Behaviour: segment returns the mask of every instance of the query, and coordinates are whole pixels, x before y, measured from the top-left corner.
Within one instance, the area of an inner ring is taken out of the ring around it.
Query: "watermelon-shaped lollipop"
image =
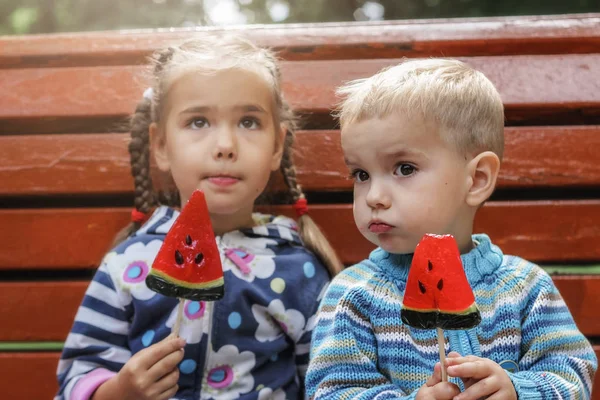
[[[201,191],[196,189],[169,231],[155,259],[150,272],[146,279],[146,283],[149,288],[166,296],[192,300],[203,300],[207,301],[220,299],[224,293],[224,283],[223,274],[219,251],[217,247],[204,195]]]
[[[459,251],[454,237],[450,235],[438,235],[426,234],[416,247],[409,273],[401,313],[402,322],[415,328],[428,329],[436,328],[449,329],[468,329],[478,325],[481,319],[472,290],[467,280],[461,260]]]
[[[438,235],[426,234],[416,247],[409,273],[401,311],[401,318],[404,323],[410,326],[421,329],[432,329],[437,328],[439,350],[442,367],[442,380],[447,381],[446,371],[444,364],[445,354],[443,329],[467,329],[477,326],[482,320],[471,288],[465,274],[457,244],[453,236],[449,235]]]

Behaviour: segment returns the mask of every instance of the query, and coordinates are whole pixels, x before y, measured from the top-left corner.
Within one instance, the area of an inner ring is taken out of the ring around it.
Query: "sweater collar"
[[[501,264],[503,259],[503,255],[500,249],[492,243],[489,237],[484,234],[477,234],[472,236],[475,247],[466,254],[460,255],[468,281],[474,283],[482,280],[485,276],[493,273]],[[395,280],[406,282],[412,260],[413,254],[396,254],[390,253],[380,248],[376,248],[369,256],[369,260],[374,263],[387,275],[391,277]]]

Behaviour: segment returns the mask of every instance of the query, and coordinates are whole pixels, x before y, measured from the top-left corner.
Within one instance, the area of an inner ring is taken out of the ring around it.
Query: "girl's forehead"
[[[173,80],[166,94],[166,109],[181,110],[191,108],[205,107],[221,109],[235,109],[245,106],[253,105],[268,112],[272,112],[273,106],[273,92],[271,86],[265,79],[255,72],[249,70],[235,69],[206,73],[190,72]]]

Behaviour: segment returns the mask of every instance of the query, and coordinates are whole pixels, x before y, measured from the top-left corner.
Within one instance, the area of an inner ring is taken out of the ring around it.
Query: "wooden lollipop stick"
[[[438,342],[439,352],[441,364],[442,382],[446,382],[447,380],[447,375],[445,363],[445,341],[442,329],[438,327],[437,330]]]
[[[172,328],[172,333],[175,337],[179,337],[179,333],[183,314],[184,303],[185,301],[182,297],[179,302],[176,319],[174,324]]]

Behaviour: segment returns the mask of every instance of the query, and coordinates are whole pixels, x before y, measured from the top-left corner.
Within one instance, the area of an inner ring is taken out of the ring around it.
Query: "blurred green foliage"
[[[24,34],[171,27],[186,27],[206,25],[289,23],[412,19],[433,18],[560,14],[595,12],[600,11],[600,0],[388,0],[368,1],[346,0],[53,0],[0,0],[0,34]]]

